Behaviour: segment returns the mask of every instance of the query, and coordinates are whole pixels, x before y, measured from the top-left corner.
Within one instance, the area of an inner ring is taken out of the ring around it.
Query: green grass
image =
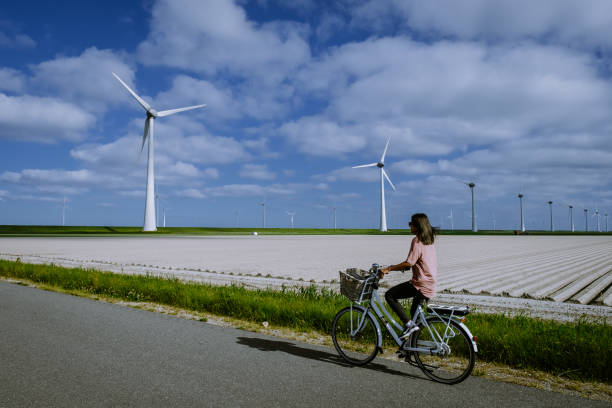
[[[109,226],[47,226],[25,225],[0,225],[0,235],[24,236],[37,235],[147,235],[155,236],[166,235],[249,235],[256,230],[259,235],[411,235],[410,229],[392,229],[387,232],[381,232],[376,229],[335,229],[313,228],[261,228],[257,227],[241,228],[184,227],[174,227],[160,228],[155,232],[143,232],[141,227]],[[481,230],[475,233],[468,230],[440,230],[439,235],[515,235],[513,230]],[[572,233],[568,231],[528,231],[528,235],[612,235],[612,232],[608,233],[590,232],[579,231]]]
[[[348,305],[348,301],[336,293],[311,287],[299,289],[267,290],[249,290],[239,286],[215,286],[147,276],[126,275],[75,268],[66,268],[53,265],[36,265],[0,260],[0,276],[11,278],[25,279],[70,291],[78,291],[132,301],[148,301],[203,312],[207,312],[254,322],[268,321],[272,324],[306,332],[312,330],[329,333],[331,323],[337,311]],[[581,321],[574,323],[564,323],[530,318],[525,316],[511,317],[499,314],[494,315],[474,313],[468,316],[466,324],[478,338],[479,360],[501,363],[517,368],[536,369],[583,380],[596,380],[610,383],[612,360],[612,327],[604,322],[596,323]]]

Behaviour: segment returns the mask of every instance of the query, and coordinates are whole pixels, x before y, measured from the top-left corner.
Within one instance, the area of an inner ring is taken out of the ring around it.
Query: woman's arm
[[[407,263],[409,262],[405,261],[404,262],[394,265],[389,266],[380,270],[382,274],[382,275],[386,274],[391,271],[402,270],[406,270],[411,268],[413,264]]]

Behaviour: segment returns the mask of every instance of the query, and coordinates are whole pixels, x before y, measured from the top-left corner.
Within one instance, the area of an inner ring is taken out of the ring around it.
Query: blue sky
[[[398,191],[386,190],[388,228],[406,228],[411,213],[426,211],[434,224],[449,229],[451,209],[455,228],[471,227],[470,190],[462,181],[475,181],[477,222],[480,229],[519,228],[519,191],[525,195],[525,218],[528,229],[548,229],[548,201],[552,199],[555,229],[568,229],[568,205],[573,205],[576,229],[584,229],[584,207],[589,209],[589,227],[596,225],[595,208],[603,215],[612,208],[612,2],[604,1],[543,0],[538,2],[498,0],[416,2],[409,0],[349,0],[333,2],[265,0],[255,1],[122,1],[9,2],[0,9],[0,224],[61,224],[64,196],[67,200],[66,223],[72,225],[143,225],[146,155],[138,156],[145,113],[113,77],[114,71],[157,110],[207,103],[206,108],[156,120],[156,187],[168,226],[222,226],[261,227],[264,200],[268,227],[288,227],[294,211],[296,227],[331,227],[335,207],[338,227],[379,227],[379,176],[375,168],[354,169],[350,166],[378,161],[388,137],[390,142],[385,168]]]

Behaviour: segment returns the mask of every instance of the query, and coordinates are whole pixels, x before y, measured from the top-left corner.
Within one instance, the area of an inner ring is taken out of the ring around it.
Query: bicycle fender
[[[474,352],[477,353],[478,351],[478,347],[475,340],[474,341],[474,337],[471,332],[465,324],[458,320],[455,320],[455,321],[468,335],[471,341],[473,348]]]
[[[355,309],[359,309],[363,312],[367,313],[371,318],[374,323],[377,334],[377,346],[380,352],[382,352],[383,351],[382,346],[382,332],[378,320],[374,314],[368,309],[365,308],[361,306],[353,305],[352,307]]]

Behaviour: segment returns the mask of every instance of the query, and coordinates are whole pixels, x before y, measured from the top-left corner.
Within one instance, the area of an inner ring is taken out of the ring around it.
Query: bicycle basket
[[[354,302],[361,300],[369,300],[372,293],[371,289],[365,285],[367,271],[359,270],[354,268],[350,268],[345,271],[339,271],[340,279],[340,292],[350,300]]]

